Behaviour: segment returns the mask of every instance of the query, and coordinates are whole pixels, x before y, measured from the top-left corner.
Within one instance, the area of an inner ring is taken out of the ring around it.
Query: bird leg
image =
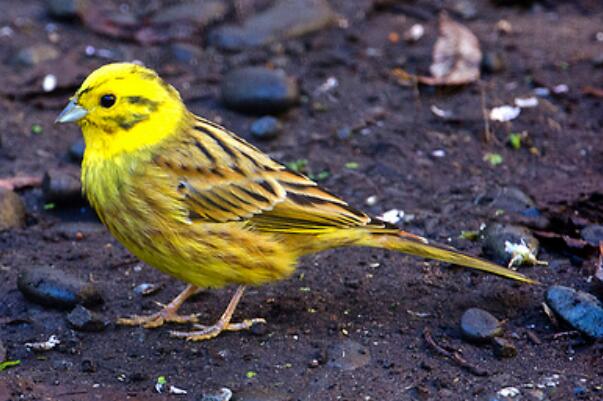
[[[164,307],[159,311],[149,315],[142,315],[144,316],[135,315],[128,318],[120,318],[117,320],[117,324],[131,326],[142,326],[148,329],[160,327],[165,323],[194,323],[198,322],[198,314],[184,315],[178,315],[177,311],[188,298],[198,292],[199,288],[190,284],[167,305],[161,305]]]
[[[255,324],[267,322],[262,318],[246,319],[239,323],[231,323],[232,316],[239,302],[243,295],[245,290],[245,286],[239,286],[229,303],[226,309],[218,321],[214,325],[208,326],[196,324],[193,326],[199,330],[188,332],[173,331],[169,334],[174,337],[185,338],[190,341],[199,341],[208,340],[218,336],[222,331],[239,331],[249,329]]]

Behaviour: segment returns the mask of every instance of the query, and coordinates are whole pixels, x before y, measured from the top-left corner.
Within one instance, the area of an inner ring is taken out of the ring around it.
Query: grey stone
[[[297,83],[293,78],[289,77],[282,71],[276,71],[261,67],[246,67],[239,69],[233,70],[224,77],[221,87],[222,100],[226,106],[234,110],[253,113],[270,114],[283,112],[299,102],[299,89]]]
[[[279,0],[272,7],[247,19],[242,26],[229,25],[217,28],[209,35],[209,41],[211,45],[227,50],[238,51],[251,47],[266,45],[276,41],[300,36],[320,30],[327,26],[334,20],[335,14],[326,0]]]
[[[463,313],[460,324],[461,330],[463,335],[467,340],[475,342],[486,342],[499,335],[502,334],[502,327],[500,321],[487,311],[477,308],[470,308]]]
[[[282,130],[282,125],[279,120],[274,117],[270,116],[266,116],[258,119],[253,122],[250,127],[250,131],[252,136],[258,139],[264,140],[273,139],[279,135]]]
[[[103,302],[101,294],[92,283],[88,283],[63,271],[47,266],[36,266],[24,269],[18,276],[17,284],[18,288],[27,299],[43,306],[64,309],[73,308],[76,304],[95,305]]]
[[[67,316],[67,320],[70,327],[77,331],[92,332],[99,332],[104,330],[106,326],[106,322],[99,316],[95,313],[80,305],[77,305]]]
[[[82,189],[78,170],[73,168],[61,168],[47,171],[43,179],[42,188],[45,199],[50,202],[65,203],[73,203],[82,200]]]
[[[600,242],[603,242],[603,225],[599,225],[593,224],[594,225],[589,225],[585,227],[581,230],[581,237],[591,245],[595,247],[599,246]]]
[[[603,303],[594,296],[588,293],[578,291],[568,287],[556,285],[549,288],[546,293],[546,302],[551,308],[556,313],[565,321],[577,330],[590,337],[596,339],[603,339]]]

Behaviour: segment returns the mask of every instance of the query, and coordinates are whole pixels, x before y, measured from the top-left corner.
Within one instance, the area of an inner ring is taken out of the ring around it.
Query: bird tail
[[[421,257],[428,258],[463,266],[472,268],[507,278],[530,284],[537,284],[538,282],[529,278],[524,275],[510,269],[495,264],[480,258],[472,256],[447,246],[433,243],[425,238],[399,230],[377,230],[371,232],[360,240],[358,245],[388,249]]]

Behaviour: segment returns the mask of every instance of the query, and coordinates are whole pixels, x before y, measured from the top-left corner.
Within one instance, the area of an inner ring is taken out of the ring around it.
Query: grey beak
[[[82,107],[77,104],[75,99],[71,99],[67,105],[55,120],[55,123],[64,123],[75,122],[83,118],[88,114],[88,110]]]

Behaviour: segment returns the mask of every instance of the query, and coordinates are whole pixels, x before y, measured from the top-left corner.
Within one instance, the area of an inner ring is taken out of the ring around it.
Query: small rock
[[[229,51],[238,51],[252,47],[261,46],[285,39],[297,37],[320,30],[330,24],[336,17],[327,0],[280,0],[266,10],[250,17],[241,26],[229,25],[220,27],[211,32],[209,36],[209,44]]]
[[[554,311],[565,321],[574,328],[588,336],[595,339],[603,339],[603,303],[594,296],[590,294],[567,287],[558,285],[548,288],[546,295],[546,302],[550,307]]]
[[[506,62],[504,57],[501,52],[491,51],[485,52],[481,62],[481,68],[484,73],[498,73],[504,71],[506,68]]]
[[[524,214],[531,209],[536,209],[536,206],[531,197],[517,187],[504,187],[500,188],[497,188],[493,191],[488,193],[477,200],[478,204],[486,204],[492,208],[499,209],[509,212]]]
[[[246,67],[231,71],[224,78],[221,88],[222,99],[226,106],[235,110],[246,112],[271,114],[285,111],[299,102],[299,89],[295,80],[287,76],[281,71],[276,71],[261,67]]]
[[[509,340],[500,337],[496,337],[492,340],[493,346],[493,350],[496,357],[503,358],[511,358],[517,356],[517,349],[513,343]]]
[[[224,387],[216,391],[208,392],[203,394],[199,401],[230,401],[232,397],[233,393],[231,392],[233,391],[228,388]]]
[[[291,398],[285,393],[280,392],[272,389],[266,388],[245,388],[235,394],[233,401],[285,401]]]
[[[593,224],[594,225],[589,225],[585,227],[581,230],[581,237],[591,245],[598,248],[600,242],[603,242],[603,225],[599,225]]]
[[[469,20],[473,19],[477,17],[477,8],[472,0],[456,0],[452,6],[452,10],[460,15],[464,19]]]
[[[57,19],[66,20],[73,19],[77,17],[82,8],[83,3],[82,0],[48,0],[47,2],[48,12],[50,16]]]
[[[14,228],[24,227],[26,214],[25,207],[23,202],[19,195],[12,191],[5,189],[0,189],[0,231],[2,231]]]
[[[482,243],[482,250],[484,254],[498,263],[506,265],[511,261],[512,254],[506,251],[506,241],[515,244],[519,244],[523,241],[536,257],[538,253],[539,247],[539,241],[533,236],[529,230],[523,227],[514,225],[506,225],[494,223],[487,226],[480,235]]]
[[[67,316],[67,320],[71,328],[78,331],[91,332],[99,332],[105,329],[106,325],[102,318],[95,313],[80,305],[77,305]]]
[[[21,49],[17,54],[15,58],[15,62],[20,65],[29,66],[34,66],[39,64],[43,62],[53,60],[59,57],[60,53],[55,47],[48,45],[44,44],[40,44]]]
[[[63,271],[47,266],[35,266],[37,267],[28,268],[21,272],[18,277],[17,285],[19,289],[28,300],[43,306],[54,307],[64,309],[73,308],[76,304],[95,305],[104,302],[99,292],[93,284],[85,282]]]
[[[96,372],[96,364],[93,360],[89,359],[83,359],[81,363],[81,371],[85,373],[92,373]]]
[[[55,202],[64,204],[77,202],[82,200],[82,189],[78,171],[72,168],[65,168],[61,169],[55,169],[47,171],[43,179],[42,188],[45,199],[50,202]]]
[[[271,116],[266,116],[256,120],[251,124],[250,131],[253,136],[258,139],[265,140],[276,138],[280,133],[282,129],[282,126],[278,119]]]
[[[334,344],[330,346],[327,352],[328,354],[328,361],[327,365],[330,367],[349,371],[357,369],[368,364],[371,358],[369,350],[367,348],[356,342],[351,340],[347,340]]]
[[[196,46],[191,44],[183,43],[175,43],[170,46],[169,51],[170,56],[175,60],[182,63],[189,64],[194,64],[201,60],[202,56],[202,50]]]
[[[78,163],[82,161],[85,150],[85,142],[83,138],[79,138],[76,142],[73,143],[69,149],[68,156],[69,154],[70,159]]]
[[[478,308],[470,308],[463,313],[460,324],[462,333],[467,340],[477,342],[484,342],[502,334],[502,327],[500,322],[493,315],[486,311]]]
[[[139,295],[146,296],[154,294],[161,290],[162,286],[162,285],[155,284],[151,283],[144,283],[140,284],[134,288],[134,292]]]

